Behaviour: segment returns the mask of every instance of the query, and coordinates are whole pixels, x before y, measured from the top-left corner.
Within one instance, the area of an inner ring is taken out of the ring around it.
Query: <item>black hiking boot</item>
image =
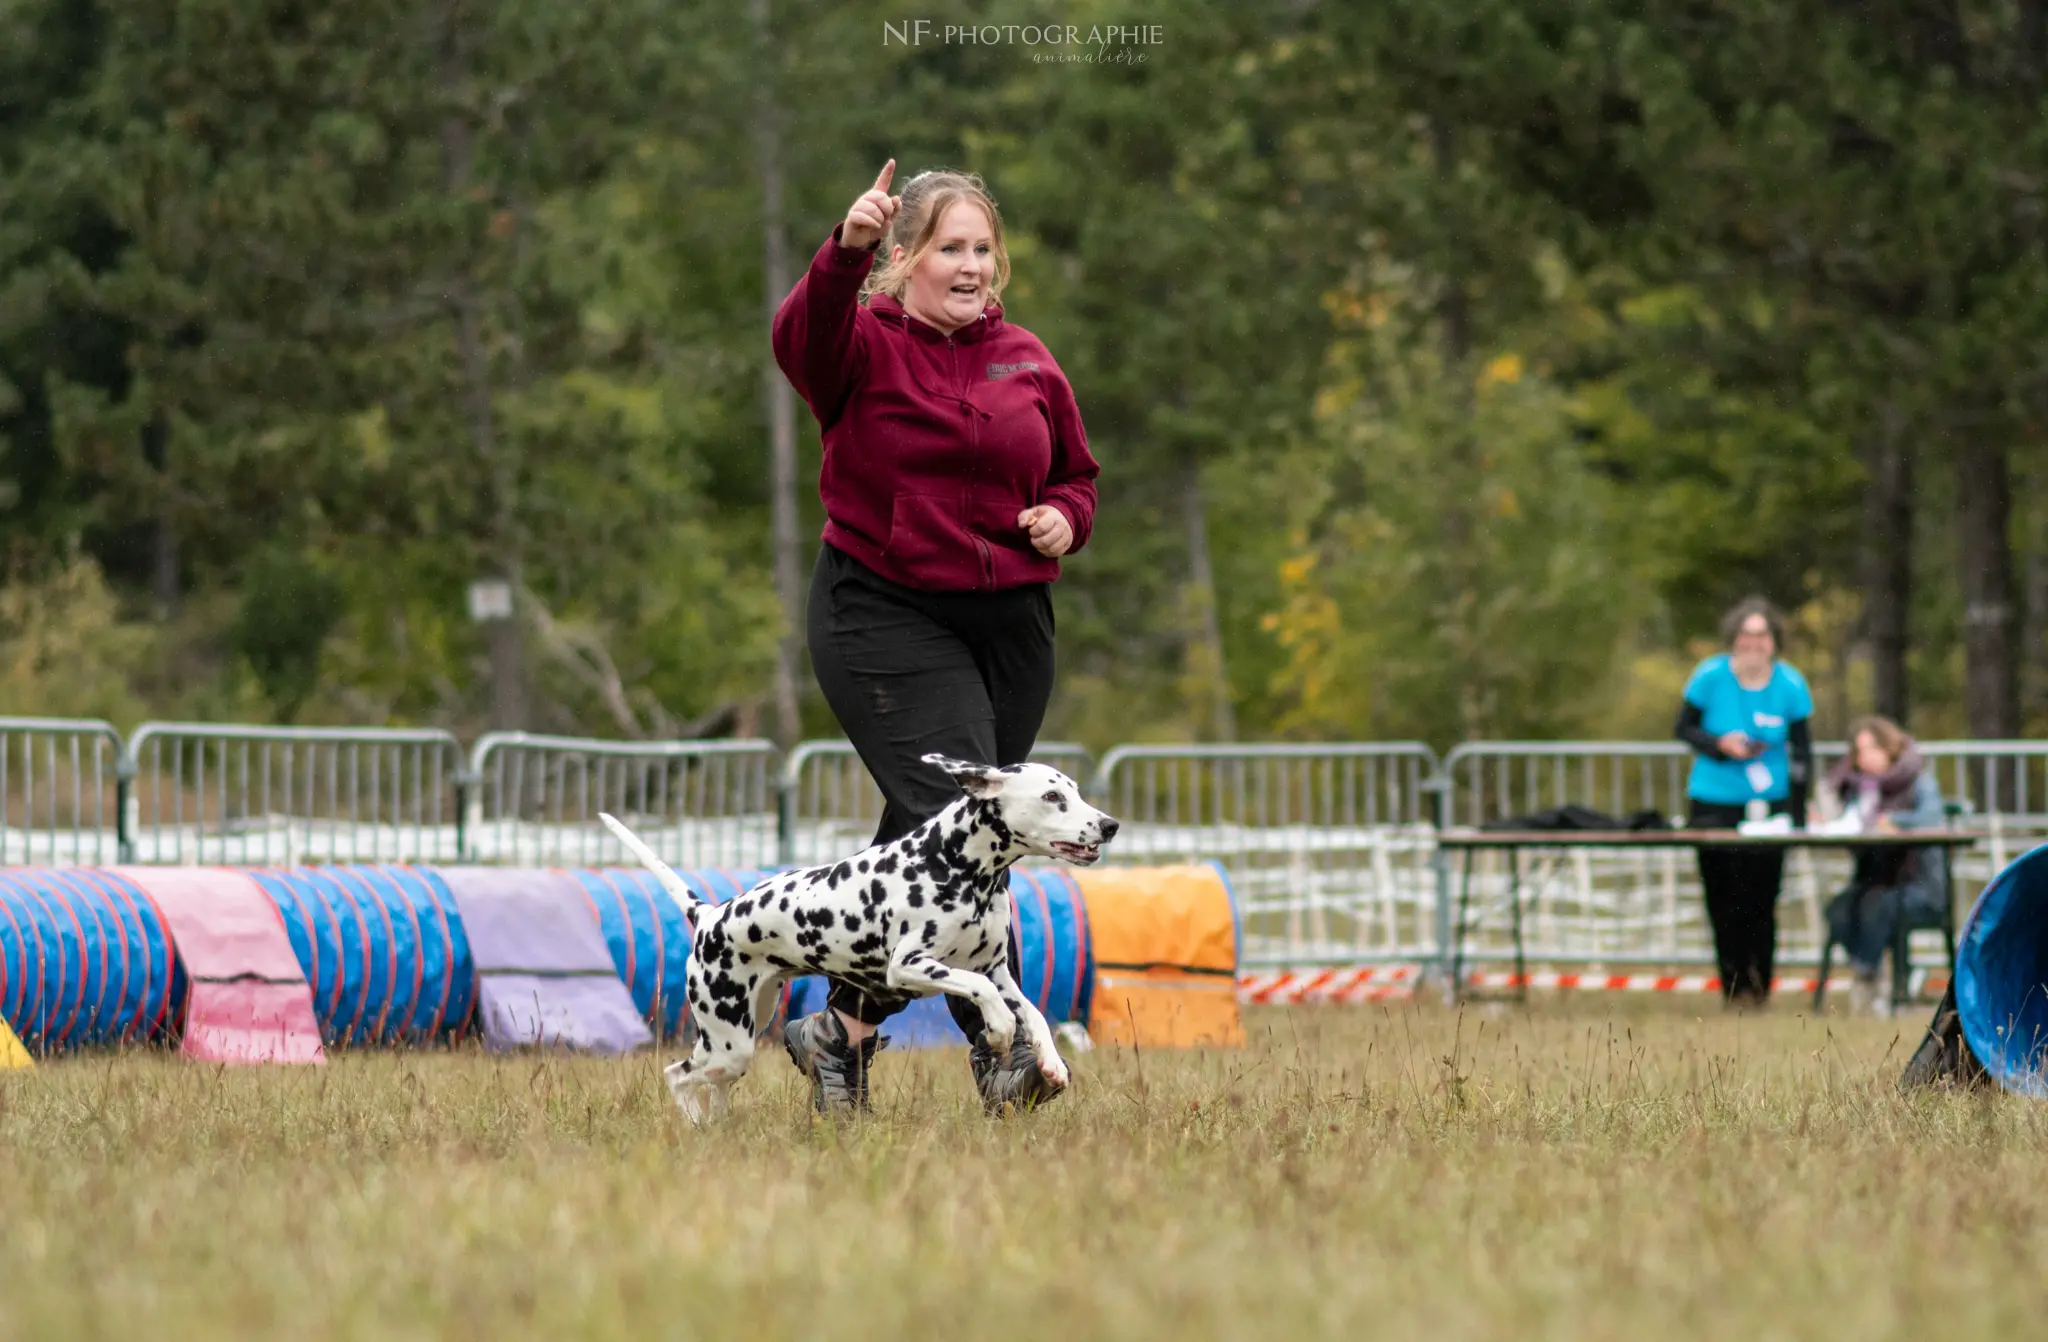
[[[1057,1097],[1062,1092],[1041,1072],[1035,1048],[1020,1033],[1013,1044],[1007,1061],[999,1060],[988,1044],[978,1041],[971,1048],[970,1063],[986,1116],[995,1117],[1008,1105],[1014,1104],[1019,1110],[1028,1111]]]
[[[868,1071],[873,1056],[886,1042],[878,1033],[856,1045],[850,1044],[845,1026],[836,1013],[828,1009],[787,1023],[783,1032],[783,1044],[792,1064],[812,1081],[813,1110],[821,1114],[836,1111],[869,1112]]]

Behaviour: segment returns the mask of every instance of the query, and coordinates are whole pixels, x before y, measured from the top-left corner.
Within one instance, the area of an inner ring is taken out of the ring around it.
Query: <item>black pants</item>
[[[999,765],[1026,761],[1043,720],[1054,678],[1054,622],[1049,583],[994,592],[928,593],[894,584],[831,545],[824,545],[815,567],[807,605],[807,637],[816,678],[842,729],[884,795],[884,811],[873,842],[888,842],[909,833],[962,795],[955,781],[920,758],[928,752]],[[911,998],[870,994],[834,979],[827,1002],[833,1008],[873,1026],[903,1008]],[[948,994],[950,1014],[971,1041],[982,1033],[981,1013],[969,1000]],[[1019,975],[1014,938],[1009,949],[1012,977]]]
[[[1723,999],[1743,998],[1767,999],[1775,973],[1776,907],[1781,887],[1785,852],[1784,848],[1700,848],[1697,853],[1706,909],[1713,932]],[[1733,829],[1744,817],[1744,807],[1694,800],[1690,801],[1689,828]],[[1791,810],[1788,799],[1771,802],[1772,814],[1786,814]]]

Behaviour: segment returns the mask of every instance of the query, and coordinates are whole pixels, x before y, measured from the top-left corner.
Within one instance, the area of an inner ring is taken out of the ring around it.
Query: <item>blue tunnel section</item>
[[[1955,977],[1956,1006],[1967,1045],[2001,1088],[2036,1098],[2048,1098],[2048,844],[2013,860],[1982,892],[1958,941]]]
[[[33,1052],[151,1039],[167,1028],[173,1000],[174,947],[154,906],[141,890],[112,872],[81,868],[0,868],[0,1012]]]
[[[669,1039],[680,1033],[686,1013],[684,986],[690,950],[690,931],[680,907],[651,872],[641,869],[578,869],[572,873],[581,885],[599,921],[618,973],[658,1039]],[[710,903],[723,904],[774,873],[765,869],[702,869],[677,872],[693,891]]]
[[[1016,909],[1023,982],[1019,985],[1052,1024],[1088,1020],[1095,969],[1084,901],[1075,878],[1060,869],[1011,869],[1011,889]]]
[[[249,872],[274,902],[311,990],[324,1041],[329,1047],[427,1042],[457,1034],[468,1025],[476,1000],[476,975],[456,903],[440,876],[430,868],[387,866],[340,866]]]

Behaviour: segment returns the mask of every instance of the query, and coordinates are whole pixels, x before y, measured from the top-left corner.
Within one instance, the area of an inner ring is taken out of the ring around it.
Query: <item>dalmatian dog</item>
[[[972,999],[985,1021],[984,1040],[997,1055],[1006,1057],[1021,1023],[1048,1080],[1063,1087],[1069,1078],[1045,1019],[1009,974],[1006,951],[1009,935],[1008,868],[1027,855],[1091,865],[1118,830],[1118,822],[1084,801],[1074,780],[1040,763],[995,767],[929,754],[922,760],[949,773],[965,794],[911,834],[840,861],[774,876],[722,906],[705,902],[621,822],[606,813],[599,818],[684,907],[694,933],[685,991],[698,1034],[691,1055],[665,1069],[671,1092],[688,1120],[700,1125],[725,1113],[730,1089],[752,1064],[758,1029],[773,1012],[783,983],[800,974],[828,975],[862,988],[916,996],[949,993]]]

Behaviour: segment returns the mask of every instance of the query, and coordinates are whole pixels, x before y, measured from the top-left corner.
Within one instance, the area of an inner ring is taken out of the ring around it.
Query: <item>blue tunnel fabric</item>
[[[1020,942],[1021,987],[1051,1024],[1087,1019],[1094,978],[1094,962],[1084,903],[1078,883],[1069,872],[1054,868],[1028,869],[1018,867],[1011,870],[1011,887]]]
[[[1968,1046],[2003,1089],[2035,1098],[2048,1098],[2048,845],[2040,846],[2011,862],[1982,892],[1959,938],[1955,971],[1956,1007]]]
[[[690,929],[678,904],[644,868],[575,869],[573,873],[592,904],[619,975],[659,1040],[677,1036],[687,1014],[684,986],[690,950]],[[677,872],[694,893],[714,904],[723,904],[775,873],[767,869],[697,869]]]
[[[0,1013],[27,1047],[36,1052],[151,1038],[164,1028],[170,1012],[173,984],[171,943],[153,905],[141,891],[114,873],[80,868],[52,869],[19,868],[0,871]]]
[[[341,866],[250,872],[275,903],[311,990],[324,1041],[331,1046],[430,1041],[465,1029],[475,1007],[476,977],[461,919],[446,885],[433,869],[385,866]]]
[[[680,909],[649,873],[614,870],[579,869],[573,872],[597,914],[606,944],[621,978],[658,1041],[678,1032],[684,1011],[681,994],[668,991],[669,982],[681,983],[688,952],[688,930]]]
[[[671,1039],[680,1033],[689,1008],[684,997],[684,978],[690,964],[690,925],[660,880],[644,867],[585,867],[573,873],[588,896],[619,974],[656,1039]],[[699,898],[721,905],[773,876],[771,869],[708,867],[675,873]]]

